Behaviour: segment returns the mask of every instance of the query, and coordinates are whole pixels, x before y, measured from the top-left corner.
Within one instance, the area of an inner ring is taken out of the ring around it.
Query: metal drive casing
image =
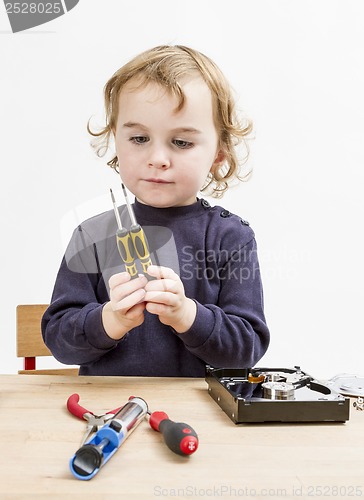
[[[346,422],[349,418],[350,403],[349,399],[332,390],[304,372],[298,366],[293,369],[285,368],[264,368],[244,369],[214,368],[206,366],[206,380],[209,394],[218,404],[234,423],[287,422]],[[263,385],[271,382],[277,384],[286,384],[286,391],[290,398],[282,399],[277,398],[277,385],[275,391],[268,387],[264,390]],[[248,380],[262,379],[264,374],[264,381],[256,383]],[[277,399],[271,399],[274,391]],[[290,386],[294,385],[294,389],[292,394]]]

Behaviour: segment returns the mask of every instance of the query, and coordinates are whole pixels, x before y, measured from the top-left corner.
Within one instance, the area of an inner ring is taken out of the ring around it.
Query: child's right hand
[[[109,279],[110,295],[110,301],[103,306],[102,317],[103,325],[106,332],[113,339],[118,340],[122,338],[129,330],[142,324],[144,320],[144,315],[145,303],[143,300],[145,293],[144,288],[148,281],[146,277],[141,275],[137,278],[132,280],[128,272],[123,272],[114,275]]]

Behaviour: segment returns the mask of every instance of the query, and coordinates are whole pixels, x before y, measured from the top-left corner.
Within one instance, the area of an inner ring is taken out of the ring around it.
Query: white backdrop
[[[85,124],[92,115],[101,122],[103,114],[102,87],[114,71],[140,51],[164,43],[189,45],[205,53],[215,60],[228,77],[240,99],[239,104],[255,122],[255,134],[250,162],[254,169],[252,180],[229,192],[219,204],[249,220],[256,234],[264,283],[266,314],[271,331],[271,345],[260,365],[289,367],[297,364],[316,377],[329,378],[341,372],[363,374],[363,327],[361,321],[364,282],[362,234],[364,162],[364,70],[364,3],[360,0],[225,0],[186,0],[176,5],[168,0],[125,2],[118,0],[82,0],[68,15],[28,31],[12,34],[4,7],[0,5],[1,109],[1,271],[2,283],[0,324],[1,346],[1,373],[14,373],[21,367],[15,352],[15,306],[20,303],[45,303],[49,301],[58,267],[70,232],[81,219],[110,208],[109,186],[119,193],[118,177],[91,150]]]

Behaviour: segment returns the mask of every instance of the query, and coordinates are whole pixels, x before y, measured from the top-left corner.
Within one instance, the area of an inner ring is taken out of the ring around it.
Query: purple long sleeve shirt
[[[204,377],[206,364],[216,367],[253,367],[266,352],[269,342],[269,333],[264,316],[262,287],[254,233],[248,223],[219,206],[212,207],[203,199],[189,206],[170,208],[154,208],[135,201],[134,208],[137,220],[144,228],[149,244],[153,263],[174,269],[182,280],[186,296],[194,300],[198,306],[195,321],[187,332],[180,334],[160,322],[158,316],[145,312],[144,324],[131,330],[119,341],[111,339],[105,332],[102,322],[102,307],[109,300],[108,279],[112,275],[125,269],[118,252],[115,237],[117,228],[113,210],[84,221],[74,232],[58,272],[50,305],[42,319],[42,333],[45,342],[55,357],[63,363],[80,365],[80,375],[176,376],[183,377]],[[130,228],[130,221],[125,205],[119,208],[122,225]]]

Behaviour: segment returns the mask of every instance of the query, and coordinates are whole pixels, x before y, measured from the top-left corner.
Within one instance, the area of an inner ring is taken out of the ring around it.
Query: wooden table
[[[364,495],[364,412],[351,408],[350,420],[344,424],[248,424],[234,425],[208,394],[206,382],[202,379],[43,376],[35,375],[2,375],[0,379],[1,435],[0,472],[0,499],[21,499],[126,498],[130,499],[213,498],[356,498]],[[171,419],[188,422],[198,433],[200,442],[198,451],[188,458],[175,455],[165,445],[160,434],[152,430],[145,420],[92,480],[86,481],[77,480],[69,470],[69,461],[79,446],[86,424],[68,413],[65,404],[68,396],[75,392],[80,395],[82,405],[95,412],[103,412],[125,403],[131,394],[146,399],[151,411],[159,410],[168,413]]]

